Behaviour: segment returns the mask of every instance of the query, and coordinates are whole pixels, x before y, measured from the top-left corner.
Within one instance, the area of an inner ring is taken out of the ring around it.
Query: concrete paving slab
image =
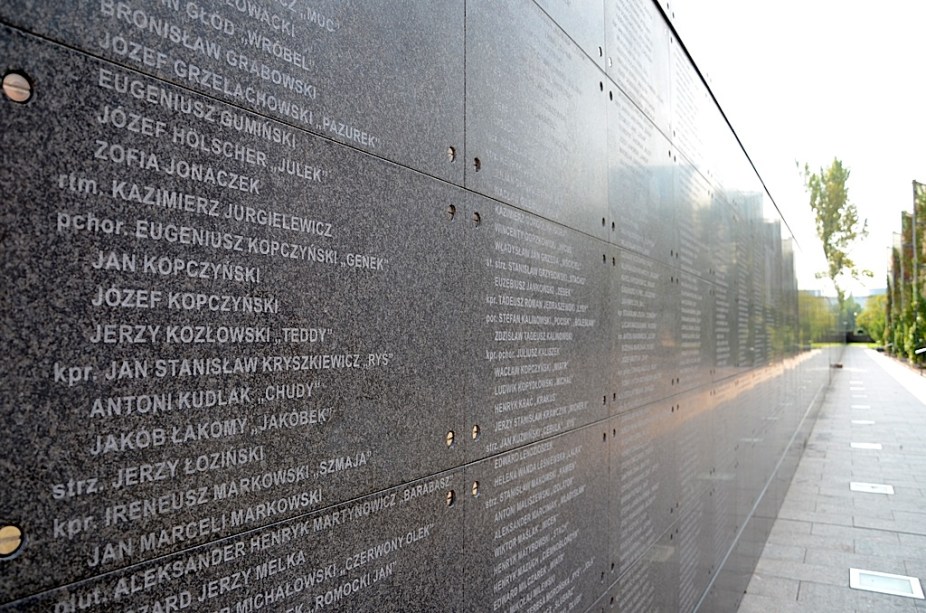
[[[739,608],[739,613],[768,613],[773,611],[777,613],[806,613],[804,606],[796,600],[792,601],[786,601],[781,598],[752,594],[748,593],[744,596]]]
[[[755,574],[749,585],[749,593],[757,595],[762,595],[782,599],[797,601],[798,589],[801,581],[797,580],[759,574]]]
[[[777,560],[797,562],[803,562],[808,550],[804,547],[793,545],[780,545],[770,542],[765,545],[761,556],[771,560]]]
[[[846,574],[846,588],[810,582],[801,582],[799,592],[798,602],[803,606],[805,611],[825,612],[872,611],[870,612],[916,611],[915,599],[896,596],[883,595],[848,588],[848,568]]]
[[[851,611],[926,611],[925,601],[849,588],[849,567],[918,577],[926,585],[926,378],[889,357],[861,347],[848,347],[843,357],[844,368],[834,372],[833,382],[755,571],[739,609],[741,613],[776,611],[812,611],[825,613]],[[895,489],[892,495],[850,491],[850,481],[891,484]],[[881,449],[852,449],[852,442],[881,443]]]

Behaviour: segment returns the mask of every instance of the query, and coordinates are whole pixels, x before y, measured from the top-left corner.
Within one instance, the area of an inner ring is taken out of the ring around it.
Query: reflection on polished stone
[[[437,611],[734,610],[808,439],[830,375],[830,350],[811,346],[824,298],[797,288],[794,272],[801,254],[739,143],[659,6],[647,0],[402,3],[284,2],[54,4],[11,0],[0,6],[0,55],[6,63],[0,126],[4,188],[0,349],[0,410],[6,426],[0,449],[0,479],[11,486],[0,499],[0,610],[422,610]],[[870,493],[882,484],[852,484]]]

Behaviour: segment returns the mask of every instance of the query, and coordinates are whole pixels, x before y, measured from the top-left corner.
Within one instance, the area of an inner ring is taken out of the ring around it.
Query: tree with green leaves
[[[868,233],[867,220],[860,220],[856,206],[849,201],[848,182],[850,172],[839,159],[835,158],[828,168],[820,168],[818,173],[811,172],[809,165],[805,163],[803,169],[804,183],[809,195],[809,204],[814,214],[817,233],[821,240],[828,267],[826,274],[832,281],[836,289],[839,312],[843,311],[846,295],[843,285],[847,277],[857,279],[863,276],[871,276],[870,271],[860,271],[850,256],[851,250],[855,242],[866,237]]]
[[[857,325],[861,328],[878,344],[883,344],[884,334],[887,320],[888,304],[888,297],[885,293],[880,295],[870,296],[866,301],[863,309],[856,319]]]
[[[813,343],[833,341],[833,334],[836,329],[837,312],[829,299],[801,289],[798,293],[799,327],[799,342],[801,346],[807,348]]]

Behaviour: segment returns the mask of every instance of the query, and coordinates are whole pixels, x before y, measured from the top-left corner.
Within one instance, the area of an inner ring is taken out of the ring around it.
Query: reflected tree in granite
[[[886,326],[887,306],[887,294],[869,296],[862,311],[856,319],[857,325],[866,331],[872,339],[880,344],[884,336]]]
[[[866,237],[868,233],[867,220],[859,218],[857,207],[849,201],[848,182],[850,171],[837,157],[828,168],[820,168],[818,172],[811,172],[809,165],[804,164],[803,171],[805,186],[809,195],[809,203],[815,217],[817,234],[821,240],[828,267],[826,274],[836,287],[839,310],[841,314],[846,298],[845,290],[842,285],[848,277],[857,279],[863,276],[871,276],[870,271],[860,271],[850,256],[852,248],[856,242]]]

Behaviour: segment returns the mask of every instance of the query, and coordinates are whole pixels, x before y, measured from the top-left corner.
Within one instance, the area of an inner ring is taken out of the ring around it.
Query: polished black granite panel
[[[733,364],[738,374],[750,369],[755,365],[755,344],[758,331],[751,326],[758,305],[752,304],[754,261],[758,247],[752,240],[751,220],[742,214],[735,219],[733,228],[734,262],[732,273],[731,295],[732,299],[730,318],[736,329],[735,337],[736,349],[733,355]]]
[[[748,159],[661,13],[673,10],[644,0],[388,3],[223,0],[219,2],[116,0],[63,4],[10,0],[1,7],[0,59],[6,81],[0,97],[0,264],[5,282],[0,290],[0,412],[6,421],[0,473],[8,487],[0,498],[0,610],[426,611],[704,611],[736,606],[816,416],[834,350],[798,351],[794,248]],[[9,525],[23,531],[21,547],[6,554]]]
[[[714,216],[713,186],[686,158],[680,158],[675,173],[675,204],[678,223],[678,264],[687,274],[707,279],[713,279],[712,245],[718,238],[711,224]]]
[[[138,0],[51,3],[28,0],[11,0],[0,5],[0,20],[16,26],[235,105],[459,184],[463,181],[464,4],[461,0],[424,3],[317,0],[312,2],[236,0],[208,4],[175,0],[154,3]]]
[[[710,503],[712,507],[707,511],[713,522],[709,530],[712,536],[710,553],[714,572],[719,568],[724,556],[734,541],[736,530],[736,492],[735,441],[738,436],[739,422],[739,415],[737,403],[739,388],[738,382],[734,377],[712,385],[713,397],[711,409],[712,433],[711,447],[712,455],[710,468],[704,478],[708,482]]]
[[[615,610],[617,603],[617,597],[616,590],[609,589],[609,590],[599,596],[597,600],[587,609],[588,613],[603,613]]]
[[[606,65],[604,49],[605,45],[605,13],[603,0],[587,0],[580,2],[573,0],[534,0],[598,66],[603,69]]]
[[[670,50],[676,46],[674,39],[657,6],[650,0],[605,0],[606,57],[607,73],[630,98],[639,109],[666,134],[670,133],[671,70],[670,65]]]
[[[683,390],[700,387],[711,382],[715,371],[716,340],[714,331],[715,313],[714,287],[707,281],[683,271],[677,272],[679,280],[678,288],[679,302],[677,363],[678,373],[678,387]]]
[[[715,381],[724,379],[735,374],[735,358],[737,347],[737,321],[731,316],[735,303],[731,292],[735,262],[735,245],[733,241],[733,230],[735,222],[735,213],[722,196],[715,200],[715,205],[710,208],[709,222],[714,237],[710,244],[711,253],[710,258],[709,277],[711,281],[709,292],[712,299],[714,312],[712,321],[709,325],[713,327],[714,367],[713,377]]]
[[[6,184],[3,215],[4,329],[0,359],[8,444],[1,447],[4,481],[30,484],[1,497],[0,515],[25,529],[31,547],[3,575],[4,593],[14,595],[119,567],[336,503],[462,464],[464,446],[447,435],[464,431],[461,308],[458,280],[463,263],[463,221],[446,215],[447,203],[464,199],[460,189],[323,139],[269,121],[270,130],[291,136],[291,148],[240,132],[221,118],[242,118],[241,111],[48,42],[3,29],[0,50],[33,79],[36,95],[28,105],[7,105],[1,117],[0,141],[6,150],[30,150],[30,156],[3,164],[19,178]],[[182,99],[211,114],[212,120],[163,108],[164,99]],[[158,91],[157,99],[137,98],[131,91]],[[175,536],[143,541],[162,530]],[[85,559],[98,546],[101,559]]]
[[[708,489],[699,493],[682,508],[679,523],[678,545],[679,551],[678,610],[689,612],[695,610],[699,600],[712,578],[712,567],[713,561],[711,548],[713,536],[711,532],[713,518],[711,516],[711,497]]]
[[[586,610],[594,596],[605,589],[610,576],[607,546],[602,530],[607,523],[609,501],[607,483],[610,434],[603,427],[589,426],[468,465],[465,470],[466,525],[464,545],[465,557],[466,611],[478,612],[494,610],[512,611],[528,609],[558,611]]]
[[[667,264],[678,264],[678,210],[675,193],[677,154],[668,140],[644,114],[619,90],[614,87],[609,93],[608,112],[608,193],[609,215],[613,220],[610,225],[610,241],[625,249]]]
[[[470,194],[466,214],[467,255],[463,285],[467,296],[465,322],[467,423],[470,429],[468,459],[483,457],[600,420],[608,415],[608,405],[612,403],[609,370],[611,319],[608,304],[610,283],[615,269],[609,244],[488,198]]]
[[[611,290],[613,360],[612,365],[612,386],[615,391],[617,402],[612,405],[612,414],[625,411],[676,393],[681,389],[678,370],[679,356],[679,299],[680,277],[676,269],[631,252],[618,251]]]
[[[683,417],[680,406],[676,399],[654,403],[620,415],[612,422],[612,466],[619,466],[619,474],[611,477],[611,505],[619,519],[619,528],[611,537],[612,560],[617,562],[617,573],[622,574],[639,561],[644,554],[678,518],[681,500],[679,485],[680,462],[685,460],[678,455],[678,440]]]
[[[466,12],[466,187],[601,239],[607,237],[611,218],[608,208],[606,78],[587,55],[535,4],[527,0],[502,4],[489,0],[469,0]]]
[[[643,613],[671,613],[679,610],[678,590],[679,570],[679,555],[678,538],[680,530],[677,521],[628,569],[619,578],[617,584],[617,610],[622,612]]]
[[[463,611],[463,543],[461,537],[464,516],[462,468],[309,514],[254,530],[46,592],[30,598],[0,606],[0,611],[34,612],[87,610],[96,611],[258,611],[262,610],[285,611],[333,610],[354,611]],[[61,557],[58,563],[66,563],[70,557]]]
[[[713,114],[719,114],[715,107],[708,91],[681,45],[670,44],[671,102],[671,111],[670,115],[671,135],[673,142],[696,169],[705,171],[708,147],[706,143],[711,136],[710,130],[715,124],[710,121]]]
[[[678,492],[682,512],[701,515],[705,512],[701,496],[710,489],[709,474],[714,461],[713,447],[714,443],[713,386],[707,385],[703,387],[685,392],[675,397],[675,409],[678,432],[675,437],[676,453],[678,459]]]

